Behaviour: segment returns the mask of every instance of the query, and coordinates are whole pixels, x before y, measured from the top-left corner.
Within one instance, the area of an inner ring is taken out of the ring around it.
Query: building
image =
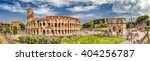
[[[22,22],[16,21],[10,21],[12,22],[8,22],[4,23],[0,22],[0,33],[5,33],[5,32],[13,34],[18,34],[22,31],[19,30],[21,30],[21,26]]]
[[[20,28],[21,22],[17,21],[12,21],[11,24],[11,26],[16,26],[14,27]]]
[[[33,12],[32,8],[29,8],[27,11],[27,33],[31,35],[41,35],[56,36],[63,36],[67,35],[78,34],[80,31],[80,27],[81,27],[79,19],[65,16],[47,16],[44,18],[35,18],[34,12]]]
[[[109,18],[111,19],[106,19],[108,23],[108,33],[111,35],[116,35],[114,36],[121,35],[125,35],[127,31],[126,30],[126,18]]]
[[[2,32],[5,26],[6,25],[2,22],[0,22],[0,34]]]
[[[0,27],[4,27],[4,23],[0,22]]]

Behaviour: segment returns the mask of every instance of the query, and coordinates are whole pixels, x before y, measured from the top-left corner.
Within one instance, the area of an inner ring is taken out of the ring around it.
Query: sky
[[[135,18],[141,15],[150,15],[150,0],[0,0],[0,22],[18,21],[27,21],[26,19],[27,15],[26,10],[31,7],[32,7],[35,13],[37,18],[43,18],[47,16],[68,16],[78,18],[82,24],[87,22],[91,20],[97,19],[110,18],[116,18],[120,17],[131,18],[132,16],[132,18],[136,17]]]

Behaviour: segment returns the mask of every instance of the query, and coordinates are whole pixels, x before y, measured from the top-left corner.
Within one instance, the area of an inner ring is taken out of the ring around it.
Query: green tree
[[[136,23],[139,24],[140,24],[147,21],[149,18],[149,16],[147,15],[143,15],[145,16],[139,16],[137,19]]]
[[[11,24],[10,23],[6,23],[5,25],[6,29],[7,27],[11,27]]]
[[[127,28],[131,28],[135,27],[136,23],[134,22],[128,22],[126,23],[127,27]]]
[[[89,22],[90,28],[94,28],[94,21],[91,21]]]
[[[0,27],[0,34],[3,30],[3,27]]]
[[[12,27],[12,33],[15,34],[13,35],[18,34],[18,28],[15,26]]]
[[[2,32],[5,34],[8,34],[6,33],[11,34],[11,29],[9,27],[5,28]]]
[[[23,23],[20,24],[20,29],[21,31],[25,30],[25,24]]]
[[[90,28],[90,24],[88,23],[86,23],[82,25],[84,29],[85,28]]]
[[[142,15],[144,16],[139,16],[136,21],[136,24],[137,28],[142,29],[144,30],[146,26],[146,22],[148,21],[149,17],[148,15]]]

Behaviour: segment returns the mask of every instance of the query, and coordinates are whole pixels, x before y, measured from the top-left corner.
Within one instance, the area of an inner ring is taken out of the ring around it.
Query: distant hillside
[[[107,21],[104,19],[95,19],[97,20],[92,20],[84,24],[83,23],[83,28],[89,28],[93,29],[94,28],[102,28],[107,27]]]

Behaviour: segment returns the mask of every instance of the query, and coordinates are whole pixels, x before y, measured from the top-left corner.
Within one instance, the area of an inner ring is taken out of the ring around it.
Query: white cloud
[[[74,3],[78,3],[78,2],[82,3],[87,4],[87,2],[91,2],[92,4],[87,6],[77,5],[74,6],[70,8],[66,8],[66,9],[71,11],[74,12],[87,12],[91,10],[96,10],[97,7],[103,4],[110,4],[114,5],[112,7],[113,12],[120,13],[133,13],[135,15],[143,15],[145,14],[150,15],[150,0],[19,0],[23,2],[28,2],[32,3],[37,6],[38,6],[38,8],[34,8],[36,13],[36,14],[45,15],[43,14],[48,15],[55,15],[56,13],[54,9],[50,8],[48,8],[48,5],[50,5],[60,8],[60,7],[64,7],[68,6],[67,7],[74,4]],[[0,8],[3,9],[8,10],[14,12],[22,12],[22,13],[26,12],[26,8],[22,7],[21,8],[21,3],[15,3],[15,5],[0,4]],[[46,4],[39,5],[39,3],[44,3]]]
[[[0,8],[6,10],[8,10],[14,12],[22,12],[20,13],[27,12],[23,9],[22,8],[19,3],[16,3],[16,5],[10,5],[4,4],[0,4]]]
[[[70,17],[81,18],[86,18],[93,17],[95,15],[93,14],[75,14],[77,15],[73,15]]]
[[[36,15],[41,16],[51,15],[55,15],[57,13],[53,10],[55,9],[48,8],[47,5],[36,5],[39,7],[35,8],[33,6],[33,9]],[[20,3],[16,3],[15,1],[15,5],[4,4],[0,4],[0,8],[6,10],[13,12],[15,12],[26,13],[26,12],[29,7],[25,8],[26,7],[22,7]],[[32,1],[30,0],[25,0],[28,1]]]
[[[72,8],[67,8],[67,10],[69,10],[73,12],[83,12],[93,10],[95,10],[97,6],[75,6]]]
[[[82,0],[76,0],[79,2],[88,2],[89,1],[93,3],[92,7],[93,6],[98,6],[104,4],[112,4],[113,5],[112,8],[113,12],[120,13],[132,13],[134,15],[150,15],[150,0],[84,0],[80,1]]]
[[[83,3],[92,2],[94,6],[95,5],[99,5],[110,2],[112,0],[20,0],[23,2],[33,2],[31,3],[40,2],[46,2],[50,5],[52,5],[58,7],[68,6],[72,4],[73,3],[79,3],[79,2]]]
[[[51,9],[47,8],[37,8],[33,10],[35,11],[34,12],[39,15],[55,15],[57,13],[55,12]]]
[[[76,14],[71,16],[71,17],[78,18],[83,21],[80,22],[83,23],[88,22],[88,20],[93,19],[94,14],[87,14],[79,13],[81,14]]]
[[[113,4],[112,8],[113,12],[120,13],[134,13],[136,15],[141,15],[146,14],[150,15],[150,0],[23,0],[21,1],[28,2],[34,2],[38,1],[43,2],[48,2],[49,5],[52,5],[57,7],[61,7],[68,6],[72,4],[74,3],[72,2],[77,2],[75,3],[79,2],[87,4],[85,3],[90,2],[92,2],[92,5],[88,6],[75,6],[71,8],[66,8],[69,10],[73,12],[80,12],[94,10],[94,8],[98,8],[96,7],[103,4]]]
[[[38,2],[44,3],[43,2],[48,4],[51,5],[58,7],[66,6],[70,4],[68,0],[22,0],[22,2],[31,2],[36,4]]]
[[[116,1],[111,4],[113,4],[113,8],[112,8],[114,12],[119,13],[132,13],[134,15],[146,15],[144,14],[150,15],[150,0],[119,0],[121,1]]]
[[[82,13],[78,14],[75,14],[70,17],[79,18],[81,21],[81,23],[84,23],[94,19],[100,19],[100,16],[92,14],[89,14]]]

